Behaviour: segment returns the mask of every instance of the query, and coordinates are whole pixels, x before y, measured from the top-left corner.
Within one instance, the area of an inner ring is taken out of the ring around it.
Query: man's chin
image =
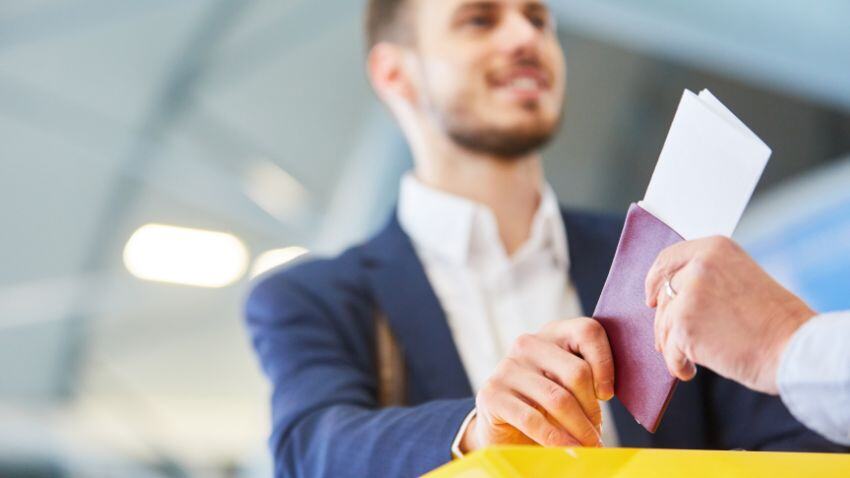
[[[506,128],[454,129],[449,131],[449,135],[456,144],[470,151],[509,161],[521,159],[537,152],[548,143],[554,134],[556,127],[521,128]]]

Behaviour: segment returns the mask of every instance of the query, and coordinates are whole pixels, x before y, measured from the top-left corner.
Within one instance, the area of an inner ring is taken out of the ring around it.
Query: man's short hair
[[[414,37],[411,18],[411,8],[416,0],[368,0],[366,19],[366,52],[370,51],[376,44],[386,41],[406,45],[412,44]]]

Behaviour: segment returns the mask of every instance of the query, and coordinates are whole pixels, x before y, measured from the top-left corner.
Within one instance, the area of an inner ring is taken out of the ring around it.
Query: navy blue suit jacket
[[[380,234],[332,259],[315,260],[270,273],[254,287],[246,303],[247,327],[263,368],[273,386],[271,447],[277,476],[303,477],[336,476],[390,477],[420,475],[451,460],[450,445],[463,420],[474,405],[473,394],[442,309],[410,241],[394,216]],[[703,368],[692,382],[680,384],[657,433],[651,435],[638,425],[616,399],[610,403],[621,446],[644,447],[766,450],[837,451],[841,449],[802,427],[788,412],[779,399],[750,391]],[[571,266],[570,271],[586,316],[592,313],[611,264],[622,226],[622,219],[575,212],[564,212]],[[383,310],[403,350],[407,367],[409,406],[378,409],[376,395],[374,310]]]

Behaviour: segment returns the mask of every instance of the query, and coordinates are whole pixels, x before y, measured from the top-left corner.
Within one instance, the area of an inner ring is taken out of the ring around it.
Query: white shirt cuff
[[[473,409],[466,417],[462,423],[457,434],[456,435],[451,447],[452,456],[457,459],[461,458],[465,455],[460,451],[460,444],[465,433],[472,419],[476,414],[476,409]]]

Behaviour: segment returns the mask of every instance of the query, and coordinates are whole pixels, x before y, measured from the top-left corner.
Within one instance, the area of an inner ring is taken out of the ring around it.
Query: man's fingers
[[[672,277],[676,272],[687,264],[691,257],[691,251],[695,250],[697,246],[693,243],[699,241],[690,241],[675,244],[663,250],[656,259],[647,274],[645,281],[645,298],[647,306],[652,307],[656,307],[658,303],[658,297],[665,281]]]
[[[558,383],[572,393],[586,416],[597,431],[601,430],[602,418],[602,412],[594,385],[594,375],[591,367],[586,361],[565,351],[565,356],[558,370],[548,371]]]
[[[608,339],[603,327],[595,319],[581,317],[560,322],[557,327],[548,331],[555,342],[571,352],[578,354],[590,366],[593,388],[597,399],[608,400],[614,396],[614,374],[613,357]]]
[[[596,427],[590,420],[581,404],[571,392],[532,368],[514,369],[510,376],[504,378],[503,383],[516,394],[539,406],[553,420],[564,430],[584,446],[599,446],[601,436]],[[601,411],[598,418],[601,424]]]
[[[542,446],[577,446],[581,444],[567,432],[549,422],[543,414],[537,409],[516,396],[505,392],[494,399],[494,410],[498,410],[500,417],[504,422],[520,431],[526,436]]]
[[[657,351],[663,353],[669,331],[668,310],[671,300],[663,290],[659,290],[657,293],[658,296],[656,300],[656,310],[654,324],[655,347]]]
[[[696,375],[696,366],[687,357],[675,341],[672,335],[668,333],[663,350],[663,354],[665,362],[670,373],[675,377],[684,381],[689,381]]]
[[[674,299],[667,296],[665,292],[660,291],[655,315],[654,330],[656,348],[663,356],[669,372],[678,379],[688,381],[695,375],[696,370],[693,364],[682,351],[680,345],[676,340],[674,328],[676,314],[680,313],[682,304],[676,302],[679,298]],[[687,274],[687,267],[679,274],[684,278]]]
[[[679,380],[686,381],[692,380],[696,373],[696,369],[693,363],[680,351],[678,347],[672,346],[673,347],[668,346],[665,350],[664,355],[665,362],[671,374]]]
[[[529,365],[543,372],[548,380],[551,380],[571,393],[578,402],[587,417],[597,429],[601,424],[602,416],[601,411],[594,387],[594,377],[591,367],[587,362],[549,341],[538,338],[532,338],[536,342],[530,345],[535,351],[526,358]]]
[[[657,352],[663,352],[662,342],[661,339],[663,336],[663,312],[660,307],[655,310],[654,329],[654,346]]]

